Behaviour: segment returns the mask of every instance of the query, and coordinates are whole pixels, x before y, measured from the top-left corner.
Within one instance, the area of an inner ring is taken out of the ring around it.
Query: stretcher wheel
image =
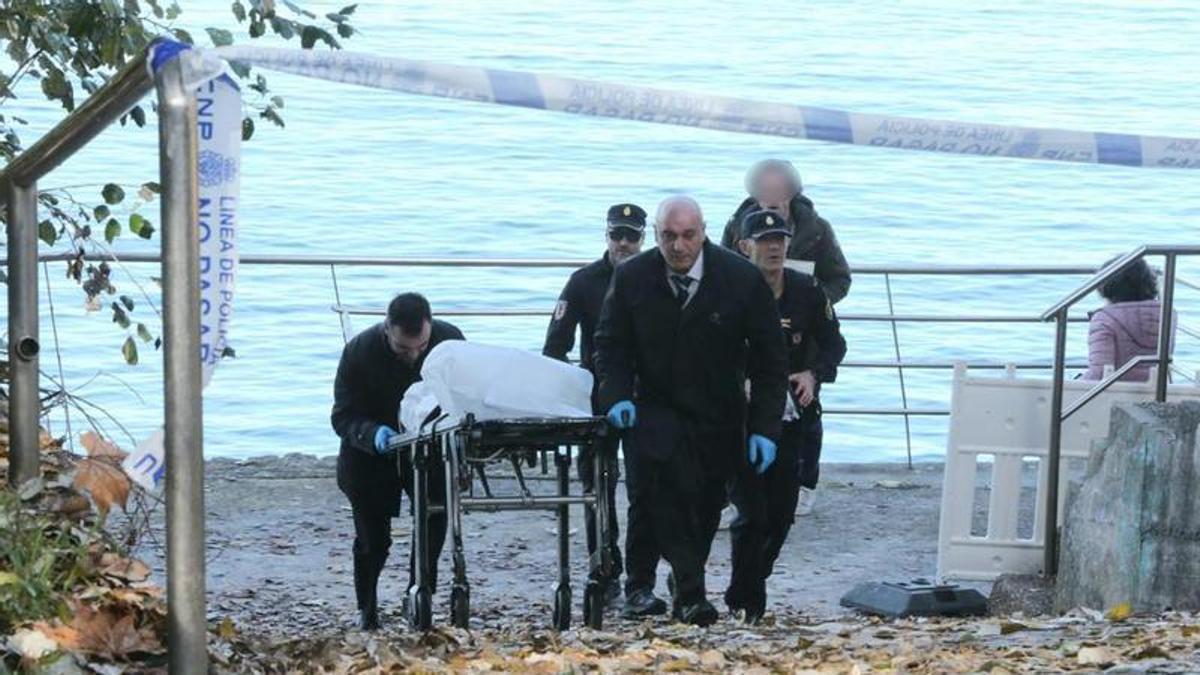
[[[603,615],[605,607],[605,600],[603,590],[600,584],[593,580],[588,583],[584,593],[583,604],[584,623],[590,628],[598,630],[603,627]]]
[[[560,585],[556,591],[553,612],[553,623],[556,630],[562,631],[570,629],[571,617],[571,594],[570,587],[566,585]]]
[[[408,619],[411,627],[415,630],[424,632],[430,630],[432,626],[432,600],[430,590],[417,588],[410,591],[411,599],[409,606],[410,613]]]
[[[456,627],[465,629],[469,626],[470,609],[469,590],[465,587],[455,585],[451,591],[451,622]]]

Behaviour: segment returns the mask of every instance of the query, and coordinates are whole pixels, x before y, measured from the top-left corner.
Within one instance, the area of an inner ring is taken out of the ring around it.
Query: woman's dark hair
[[[1158,288],[1156,275],[1144,259],[1138,259],[1117,275],[1102,285],[1099,289],[1100,295],[1112,303],[1152,300],[1158,298]],[[1113,258],[1107,262],[1105,267],[1113,262],[1118,258]]]
[[[387,311],[387,324],[399,328],[403,334],[410,336],[419,335],[425,322],[432,320],[430,304],[422,294],[409,292],[397,295],[389,304]]]

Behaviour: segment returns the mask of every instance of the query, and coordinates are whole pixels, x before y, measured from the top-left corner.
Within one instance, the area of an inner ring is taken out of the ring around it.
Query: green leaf
[[[347,17],[339,13],[335,13],[331,12],[326,14],[326,18],[332,22],[340,24],[347,21]]]
[[[127,337],[121,349],[123,357],[128,365],[137,365],[138,361],[138,351],[137,346],[132,337]]]
[[[128,221],[128,225],[130,232],[141,237],[141,232],[147,221],[146,221],[144,217],[137,213],[133,213],[129,215]]]
[[[286,40],[292,39],[295,35],[294,22],[284,19],[276,18],[270,18],[271,27],[275,32]]]
[[[239,78],[245,79],[249,77],[251,68],[246,64],[239,62],[229,62],[230,67]]]
[[[121,225],[116,219],[110,218],[106,224],[104,232],[104,237],[107,242],[111,244],[115,238],[119,236],[121,232]]]
[[[255,20],[252,20],[249,27],[249,34],[251,38],[258,38],[265,34],[265,21],[259,19]]]
[[[53,245],[56,241],[58,237],[57,229],[54,226],[49,220],[44,220],[39,223],[38,230],[38,237],[48,245]]]
[[[340,37],[345,38],[349,38],[354,34],[355,30],[347,23],[339,23],[337,26],[337,32]]]
[[[107,204],[114,205],[120,203],[124,198],[125,194],[123,189],[119,186],[110,182],[104,186],[101,193],[103,198]]]
[[[146,239],[150,239],[156,230],[147,220],[143,225],[140,231],[137,233],[140,238]]]
[[[227,346],[222,349],[221,358],[236,358],[236,353],[234,349]]]
[[[353,14],[357,8],[357,4],[353,4],[342,8],[338,13],[344,16],[349,16]]]
[[[124,305],[127,310],[132,311],[134,310],[134,301],[129,296],[125,295],[120,295],[119,299],[122,305]]]
[[[311,12],[306,10],[290,0],[283,0],[283,2],[291,11],[304,16],[315,19],[316,15]]]
[[[320,36],[320,30],[315,26],[310,25],[304,27],[301,37],[301,44],[303,49],[311,49],[316,43]]]
[[[227,30],[209,27],[205,29],[215,47],[227,46],[233,44],[233,37],[231,32]]]
[[[93,208],[93,213],[94,217],[97,222],[109,217],[110,213],[109,208],[105,205],[99,205]]]
[[[117,303],[114,302],[110,304],[113,311],[113,316],[112,321],[124,328],[128,328],[131,323],[125,310]]]
[[[274,108],[267,108],[260,113],[260,116],[271,121],[281,128],[285,127],[284,121]]]
[[[246,11],[243,3],[239,0],[235,0],[232,4],[231,10],[239,23],[243,22],[246,17]]]
[[[284,108],[284,99],[280,96],[273,96],[270,100],[272,105],[278,108]]]
[[[247,117],[243,119],[242,128],[242,141],[249,141],[253,135],[255,128],[254,122],[252,118]]]
[[[137,334],[139,338],[145,342],[149,342],[153,340],[153,336],[148,329],[143,323],[137,323]]]
[[[143,183],[141,187],[146,190],[152,193],[157,194],[161,194],[161,188],[160,184],[154,181],[148,181]]]
[[[194,45],[194,39],[188,31],[176,28],[172,30],[176,38],[180,41],[190,45]]]
[[[130,110],[129,114],[138,127],[144,127],[146,122],[146,118],[144,110],[140,106],[136,106]]]
[[[172,5],[167,8],[166,13],[166,19],[171,20],[177,19],[181,12],[180,7],[176,3],[172,3]]]

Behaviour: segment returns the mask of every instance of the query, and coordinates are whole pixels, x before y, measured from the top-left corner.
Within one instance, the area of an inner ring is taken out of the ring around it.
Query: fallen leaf
[[[131,486],[130,480],[123,471],[103,460],[87,458],[80,461],[73,484],[79,490],[90,494],[102,516],[106,514],[115,503],[125,509]]]
[[[232,620],[230,617],[224,617],[217,627],[217,635],[221,638],[227,640],[235,639],[237,632]]]
[[[145,563],[135,558],[119,558],[114,561],[103,566],[100,570],[101,574],[131,582],[138,582],[143,581],[149,577],[151,571]],[[103,562],[107,557],[102,557]]]
[[[19,583],[21,578],[13,572],[0,572],[0,586]]]
[[[114,458],[118,463],[124,460],[128,455],[117,446],[99,435],[92,431],[85,431],[80,438],[80,442],[87,451],[87,456],[91,458],[96,458],[107,457]]]
[[[23,659],[35,661],[60,649],[58,643],[39,630],[35,629],[20,629],[7,639],[7,648],[16,653]]]
[[[1000,635],[1008,635],[1017,632],[1028,630],[1028,626],[1018,622],[1013,622],[1002,622],[1000,625]]]
[[[1157,645],[1147,645],[1131,654],[1130,658],[1137,660],[1142,660],[1156,658],[1171,658],[1171,654],[1161,647]]]
[[[1076,659],[1079,665],[1103,667],[1110,665],[1117,660],[1114,654],[1108,647],[1082,647],[1078,653]]]
[[[1122,621],[1128,618],[1132,615],[1132,608],[1129,602],[1123,602],[1109,609],[1105,616],[1109,621],[1118,622]]]

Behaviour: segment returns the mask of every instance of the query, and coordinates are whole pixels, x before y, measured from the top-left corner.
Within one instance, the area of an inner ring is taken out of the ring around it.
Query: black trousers
[[[678,448],[668,459],[655,459],[642,452],[626,450],[626,483],[630,504],[626,540],[626,594],[654,587],[654,572],[660,553],[671,565],[675,583],[675,605],[683,607],[705,598],[705,570],[712,534],[716,529],[725,495],[725,476],[688,447]]]
[[[600,441],[600,454],[609,464],[609,480],[607,487],[609,534],[606,544],[613,564],[610,571],[610,575],[605,581],[618,582],[623,570],[622,557],[619,542],[619,528],[617,518],[616,489],[620,472],[617,457],[619,438],[615,433]],[[590,447],[583,447],[579,452],[577,466],[580,482],[585,493],[592,493],[594,489],[595,467],[595,451]],[[597,544],[594,529],[595,514],[592,509],[585,509],[585,525],[589,557],[597,555]]]
[[[396,513],[395,509],[381,510],[378,499],[356,499],[348,494],[352,507],[355,535],[353,546],[354,578],[357,606],[360,611],[377,611],[377,581],[388,558],[391,542],[391,519]],[[430,549],[428,559],[431,589],[436,587],[437,562],[444,544],[447,530],[447,516],[444,512],[430,515],[428,520]],[[431,503],[445,504],[444,464],[435,461],[429,480],[429,490]],[[404,457],[401,461],[401,482],[404,494],[408,495],[411,506],[413,478],[411,461]],[[409,565],[409,585],[415,584],[415,547],[410,546]]]
[[[724,596],[728,605],[761,612],[766,606],[766,580],[771,574],[782,547],[792,527],[806,464],[803,459],[810,452],[807,446],[815,443],[819,447],[822,433],[819,412],[805,413],[800,420],[785,422],[775,461],[765,474],[759,476],[751,471],[740,472],[731,484],[730,497],[737,510],[737,515],[730,527],[732,562],[731,582]]]
[[[816,489],[819,477],[819,464],[823,440],[823,430],[819,402],[815,407],[810,405],[801,421],[805,424],[805,437],[800,449],[800,486],[810,489]]]

